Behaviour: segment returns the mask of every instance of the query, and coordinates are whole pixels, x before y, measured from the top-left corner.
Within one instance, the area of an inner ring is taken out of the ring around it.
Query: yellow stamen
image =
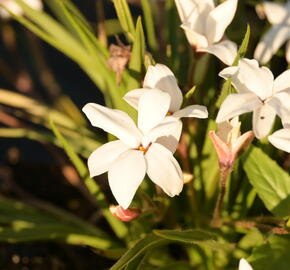
[[[166,116],[170,116],[174,114],[173,113],[169,111],[168,111],[166,115]]]
[[[138,150],[145,152],[148,150],[142,146],[139,146]]]

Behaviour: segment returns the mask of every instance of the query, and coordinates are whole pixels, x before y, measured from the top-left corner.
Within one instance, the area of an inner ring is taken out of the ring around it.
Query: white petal
[[[289,12],[287,9],[285,4],[279,3],[269,2],[267,1],[263,3],[264,10],[268,20],[271,24],[278,24],[283,23],[288,16],[289,16]]]
[[[281,129],[277,131],[270,136],[269,135],[268,139],[272,145],[273,145],[277,148],[286,152],[290,153],[290,129]]]
[[[235,79],[233,76],[232,80],[235,83],[243,84],[250,91],[254,93],[258,96],[263,100],[272,95],[273,89],[274,78],[272,72],[268,68],[264,67],[259,67],[258,62],[255,60],[243,59],[239,61],[239,66],[240,68]],[[236,79],[240,82],[235,81]]]
[[[107,132],[112,134],[121,140],[130,147],[135,148],[139,146],[141,139],[142,135],[136,126],[133,120],[125,113],[119,110],[110,109],[100,105],[92,103],[89,103],[84,106],[82,110],[86,115],[93,126],[100,128]]]
[[[285,54],[287,62],[290,63],[290,42],[289,40],[286,44],[286,49],[284,50],[286,50]]]
[[[209,41],[209,44],[215,43],[220,41],[222,38],[226,29],[232,21],[235,15],[237,7],[238,0],[229,0],[225,1],[210,12],[207,23],[206,28],[207,35],[206,33],[206,35]]]
[[[164,146],[165,147],[173,153],[175,152],[179,142],[182,130],[182,122],[174,117],[170,116],[172,117],[167,117],[156,127],[150,131],[147,135],[143,137],[142,141],[142,145],[146,148],[150,143],[157,142]]]
[[[177,84],[177,82],[175,77],[171,70],[166,66],[161,64],[158,64],[154,66],[149,66],[143,84],[144,88],[156,88],[168,93],[169,94],[171,98],[171,102],[169,110],[172,112],[174,112],[179,109],[182,103],[183,99],[182,93]]]
[[[24,0],[24,2],[34,9],[39,10],[41,10],[43,7],[42,1],[40,0]]]
[[[10,14],[6,9],[10,11],[15,14],[15,15],[20,16],[22,15],[23,11],[19,5],[13,1],[1,1],[4,3],[1,3],[5,8],[0,7],[0,16],[5,19],[9,19],[11,16]]]
[[[141,131],[145,134],[149,132],[153,128],[159,124],[165,117],[168,112],[170,104],[171,99],[169,94],[160,90],[156,89],[150,89],[140,97],[138,107],[138,126]]]
[[[140,97],[150,89],[143,88],[139,88],[141,89],[137,89],[127,92],[123,98],[127,103],[137,110],[138,110],[138,105]]]
[[[242,258],[239,263],[239,270],[253,270],[253,269],[249,263],[244,259]]]
[[[208,47],[208,42],[207,38],[203,35],[193,30],[191,25],[187,23],[183,23],[181,26],[181,28],[183,28],[185,32],[187,39],[191,46],[192,46],[195,48],[199,48]]]
[[[197,105],[190,105],[174,113],[173,116],[179,119],[179,118],[186,117],[204,118],[207,118],[208,116],[208,112],[206,107],[205,106]]]
[[[290,91],[283,91],[275,94],[272,98],[268,100],[267,104],[271,106],[282,119],[286,118],[285,119],[290,117]]]
[[[146,160],[147,164],[147,173],[150,179],[157,185],[161,187],[164,192],[168,195],[172,197],[179,194],[182,190],[183,186],[183,177],[181,169],[177,161],[173,156],[171,152],[161,145],[157,143],[153,143],[145,155]]]
[[[277,51],[283,44],[284,42],[290,38],[290,25],[280,24],[279,25],[275,25],[263,36],[261,41],[258,44],[255,50],[254,54],[254,58],[258,60],[261,64],[266,64]]]
[[[111,165],[120,155],[121,154],[126,151],[129,150],[128,146],[123,143],[122,141],[118,140],[117,140],[105,144],[101,146],[94,151],[92,153],[89,157],[88,160],[88,166],[90,174],[90,178],[101,174],[108,171]]]
[[[227,65],[232,65],[237,55],[237,46],[234,42],[227,40],[226,40],[219,43],[209,46],[205,48],[201,48],[196,51],[201,52],[207,52],[214,55]]]
[[[225,79],[231,78],[231,82],[233,86],[234,86],[238,93],[245,93],[249,92],[249,90],[245,84],[247,82],[241,82],[239,78],[238,79],[239,71],[240,67],[236,66],[231,66],[233,67],[228,67],[222,70],[218,75]]]
[[[144,152],[135,150],[129,150],[119,156],[117,160],[112,164],[109,170],[108,175],[109,184],[113,194],[119,205],[121,205],[124,209],[128,208],[138,188],[145,176],[146,170],[146,164],[144,156]]]
[[[228,67],[225,68],[221,71],[220,72],[218,75],[223,78],[226,79],[231,78],[238,72],[239,68],[238,66],[232,66]]]
[[[273,92],[276,93],[283,91],[290,90],[290,69],[289,69],[285,71],[276,78],[274,82]]]
[[[198,16],[197,15],[198,10],[195,3],[191,0],[175,0],[176,8],[177,6],[178,13],[182,22],[186,22],[190,20],[190,17],[194,16]]]
[[[222,104],[218,113],[216,120],[217,123],[220,123],[229,119],[247,112],[250,112],[262,105],[262,103],[259,99],[258,97],[251,93],[244,93],[240,94],[232,94],[228,96]]]
[[[273,125],[275,119],[276,113],[274,109],[270,106],[268,104],[264,104],[264,105],[254,110],[253,117],[253,130],[255,134],[255,136],[259,139],[261,139],[267,136],[271,129]]]

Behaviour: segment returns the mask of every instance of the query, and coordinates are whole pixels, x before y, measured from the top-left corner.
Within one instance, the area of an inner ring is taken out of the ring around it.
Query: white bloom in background
[[[21,7],[13,0],[0,0],[0,5],[2,5],[16,15],[20,16],[23,13]],[[40,0],[23,0],[26,4],[37,10],[42,10],[43,6],[42,1]],[[4,8],[0,7],[0,17],[7,19],[11,17],[9,13]]]
[[[239,152],[242,148],[247,146],[252,140],[254,136],[253,132],[249,131],[241,135],[240,128],[241,124],[237,116],[230,121],[221,122],[218,126],[218,132],[210,131],[209,134],[218,156],[220,168],[227,169],[231,170],[237,157]]]
[[[140,116],[140,110],[145,109],[147,112],[152,111],[152,118],[150,121],[154,120],[156,125],[164,119],[154,116],[154,107],[159,108],[165,108],[167,95],[162,95],[159,93],[165,93],[169,95],[169,107],[167,107],[166,115],[177,120],[183,117],[207,118],[208,116],[207,108],[205,106],[197,105],[191,105],[181,109],[181,107],[183,100],[183,96],[175,77],[171,70],[167,66],[160,64],[153,66],[149,66],[143,84],[143,88],[133,90],[127,93],[124,97],[125,101],[137,110],[138,110]],[[177,132],[171,135],[179,140],[181,130],[173,130]],[[148,100],[146,103],[146,108],[143,104],[140,104],[140,100],[141,96],[143,100]],[[175,151],[177,144],[173,145],[170,141],[173,153]],[[163,144],[167,143],[163,140]]]
[[[216,7],[213,0],[175,0],[177,8],[182,24],[181,26],[185,31],[186,36],[190,44],[195,48],[197,52],[207,52],[214,55],[227,65],[232,65],[237,54],[237,45],[233,42],[229,40],[222,40],[226,29],[232,21],[236,12],[238,0],[227,0]]]
[[[272,72],[266,67],[259,67],[257,60],[241,59],[237,67],[229,67],[221,71],[219,75],[226,79],[231,78],[232,83],[238,93],[228,95],[222,105],[218,113],[216,121],[218,124],[241,114],[253,111],[253,130],[257,138],[264,138],[270,131],[277,113],[280,117],[283,115],[290,115],[290,70],[288,70],[283,73],[274,80]]]
[[[239,263],[239,270],[253,270],[253,269],[249,263],[247,262],[248,261],[242,258]]]
[[[91,177],[99,175],[108,171],[108,176],[109,184],[113,194],[117,201],[124,209],[128,208],[139,186],[147,173],[149,177],[154,183],[162,188],[165,193],[172,197],[180,193],[183,186],[183,175],[181,169],[172,152],[164,146],[155,141],[160,137],[172,132],[171,129],[180,129],[180,125],[178,121],[168,119],[157,126],[151,121],[153,116],[157,118],[164,118],[164,108],[158,108],[153,112],[139,111],[138,129],[133,120],[125,113],[119,110],[110,109],[97,104],[89,103],[83,107],[83,111],[90,121],[92,125],[116,136],[119,140],[109,142],[96,149],[90,156],[88,160],[88,165]],[[169,95],[162,92],[162,96],[168,96],[167,106],[169,106]],[[143,103],[143,98],[139,103]]]
[[[287,41],[286,48],[286,58],[289,64],[290,62],[290,41],[288,41],[290,38],[290,1],[284,4],[265,1],[262,5],[263,5],[263,9],[269,22],[273,25],[266,33],[258,44],[254,54],[254,58],[258,60],[262,64],[267,63],[283,44]]]
[[[277,148],[286,152],[290,153],[290,122],[288,123],[283,123],[283,126],[284,128],[277,131],[268,137],[269,142]]]

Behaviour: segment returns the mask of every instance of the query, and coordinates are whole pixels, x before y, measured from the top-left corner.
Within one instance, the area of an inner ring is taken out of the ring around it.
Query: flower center
[[[168,111],[166,115],[166,116],[170,116],[174,114],[173,113],[169,111]]]
[[[152,143],[150,143],[146,148],[142,145],[141,145],[136,149],[143,152],[144,152],[144,154],[147,152]]]

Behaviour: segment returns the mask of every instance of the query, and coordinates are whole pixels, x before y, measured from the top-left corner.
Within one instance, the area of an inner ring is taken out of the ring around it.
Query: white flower
[[[0,0],[0,5],[2,5],[16,15],[21,16],[23,12],[20,6],[13,0]],[[42,10],[43,6],[42,1],[40,0],[23,0],[26,4],[37,10]],[[7,19],[11,17],[9,13],[4,8],[0,7],[0,17]]]
[[[159,118],[154,115],[155,109],[166,111],[165,114],[177,120],[183,117],[188,117],[207,118],[208,116],[207,108],[205,106],[197,105],[190,105],[180,110],[183,100],[183,95],[177,84],[176,78],[170,69],[166,65],[158,64],[155,66],[149,66],[146,75],[144,79],[143,88],[133,90],[127,93],[124,97],[125,101],[137,110],[140,117],[140,110],[145,110],[148,112],[152,111],[152,117],[149,121],[155,120],[154,121],[155,126],[163,120],[161,113]],[[176,138],[179,142],[180,133],[176,133],[171,135]],[[173,153],[175,151],[177,144],[175,146],[171,144]],[[165,96],[164,93],[168,93],[169,99],[166,94]],[[163,140],[163,144],[167,143]],[[167,104],[169,101],[169,107]]]
[[[288,123],[283,123],[283,126],[284,128],[277,131],[268,137],[269,142],[277,148],[286,152],[290,153],[290,122]]]
[[[254,54],[254,58],[258,60],[262,64],[267,63],[271,58],[286,41],[290,39],[290,1],[284,4],[265,1],[263,4],[264,11],[266,15],[269,22],[273,25],[267,33],[263,36],[261,41],[259,42],[257,46]],[[289,64],[290,62],[290,42],[288,41],[286,45],[286,58]]]
[[[239,152],[242,148],[247,146],[252,140],[254,136],[252,131],[249,131],[241,135],[240,128],[241,124],[237,116],[230,121],[221,122],[218,126],[218,131],[209,131],[209,135],[216,150],[218,156],[220,168],[225,169],[232,169],[236,158]]]
[[[172,152],[161,144],[156,142],[159,137],[166,136],[173,129],[181,129],[180,125],[176,120],[168,119],[156,127],[151,122],[153,115],[158,118],[160,114],[163,115],[162,109],[146,113],[145,109],[139,112],[138,124],[139,128],[137,128],[133,120],[125,113],[119,110],[110,109],[97,104],[89,103],[84,106],[83,111],[90,121],[92,125],[100,128],[107,132],[111,133],[119,139],[105,144],[94,151],[90,156],[88,160],[88,165],[91,177],[99,175],[108,171],[108,176],[109,184],[113,194],[117,201],[124,209],[128,208],[133,198],[136,191],[147,173],[150,179],[156,184],[162,188],[164,192],[170,196],[178,195],[181,191],[183,186],[183,177],[181,169],[178,163],[173,156]],[[165,93],[161,93],[165,96],[169,96]]]
[[[245,113],[253,111],[253,130],[257,138],[264,138],[270,131],[277,113],[280,117],[283,115],[290,115],[290,70],[288,70],[283,73],[274,80],[272,72],[267,67],[259,67],[257,60],[241,59],[237,67],[229,67],[221,71],[219,75],[225,79],[230,78],[238,93],[227,96],[218,113],[216,121],[219,123]]]
[[[237,46],[234,42],[227,40],[221,41],[224,35],[225,30],[232,21],[235,15],[238,0],[227,0],[215,7],[213,0],[175,0],[179,15],[182,22],[181,26],[185,31],[186,36],[190,44],[199,52],[207,52],[213,54],[223,62],[228,65],[232,64],[237,54]]]
[[[242,258],[239,263],[239,270],[253,270],[253,269],[249,263],[247,262],[248,261]]]

